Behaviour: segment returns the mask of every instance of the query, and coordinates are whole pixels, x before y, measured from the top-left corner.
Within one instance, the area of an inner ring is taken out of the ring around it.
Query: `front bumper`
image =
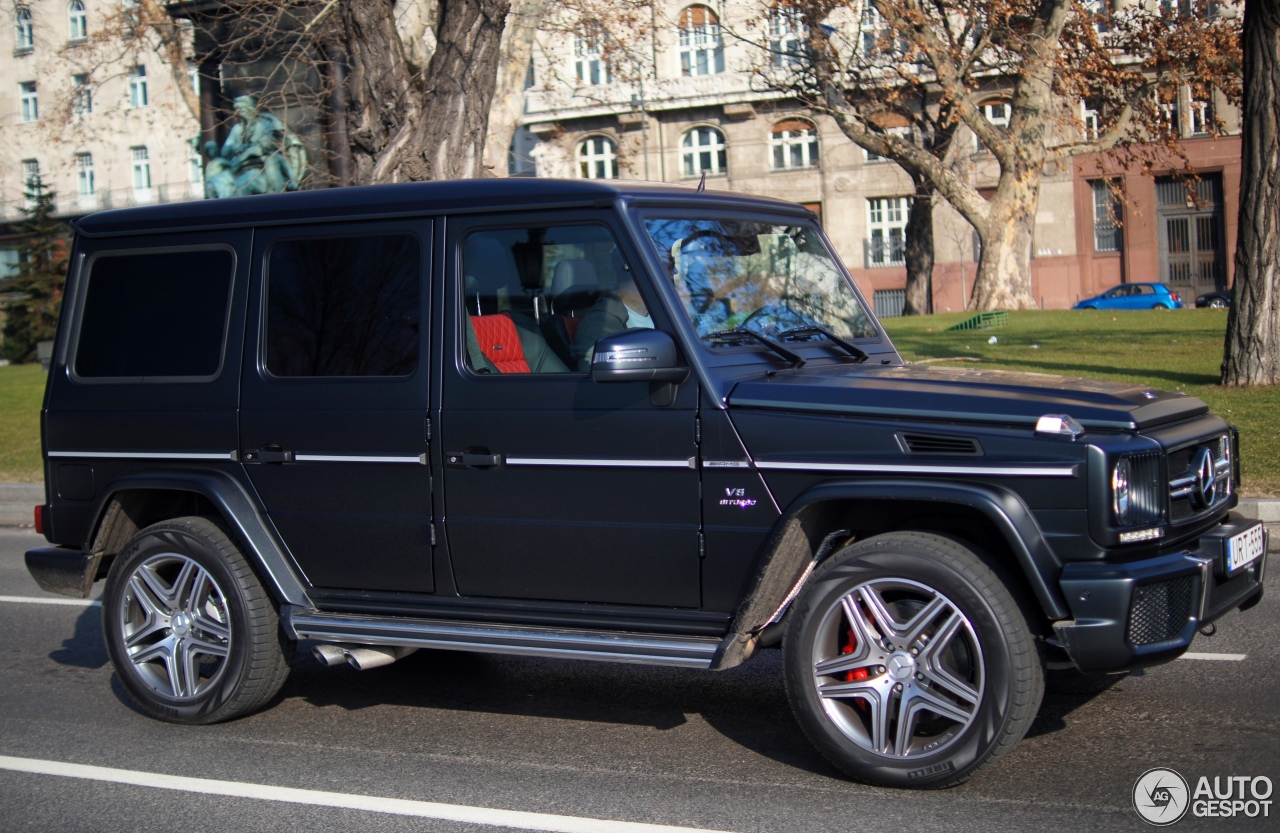
[[[1229,576],[1226,569],[1225,540],[1257,523],[1232,513],[1223,524],[1202,536],[1193,548],[1131,563],[1071,563],[1064,567],[1059,583],[1074,618],[1054,624],[1056,635],[1074,664],[1085,672],[1115,672],[1173,660],[1187,650],[1197,630],[1235,608],[1252,607],[1262,596],[1267,555],[1264,529],[1264,553],[1258,560]]]

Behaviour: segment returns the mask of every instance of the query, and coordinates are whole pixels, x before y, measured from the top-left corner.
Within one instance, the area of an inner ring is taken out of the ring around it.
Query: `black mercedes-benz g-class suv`
[[[27,566],[43,588],[83,597],[104,577],[103,618],[110,658],[125,689],[156,718],[193,724],[227,720],[265,706],[280,690],[296,640],[310,640],[319,660],[372,668],[420,647],[724,669],[780,643],[787,690],[799,724],[824,755],[855,779],[918,788],[956,784],[986,767],[1024,735],[1040,704],[1047,670],[1121,671],[1177,658],[1203,624],[1260,600],[1266,548],[1263,526],[1234,514],[1239,465],[1237,433],[1196,399],[1134,385],[994,371],[922,368],[903,363],[807,209],[777,201],[655,185],[493,179],[337,190],[127,209],[80,219],[42,416],[47,498],[36,519],[50,546],[27,553]]]

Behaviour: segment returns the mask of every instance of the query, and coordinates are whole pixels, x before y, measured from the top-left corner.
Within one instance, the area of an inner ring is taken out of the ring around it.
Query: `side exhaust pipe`
[[[344,644],[321,644],[313,647],[312,652],[314,657],[323,665],[330,667],[336,666],[345,662],[358,670],[365,670],[390,664],[414,652],[418,648],[403,646],[363,646]]]

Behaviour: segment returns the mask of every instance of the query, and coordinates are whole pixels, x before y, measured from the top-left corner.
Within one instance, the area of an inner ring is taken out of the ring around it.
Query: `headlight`
[[[1164,493],[1166,489],[1162,488],[1160,461],[1160,454],[1156,453],[1125,455],[1116,462],[1111,478],[1112,502],[1115,524],[1119,527],[1148,526],[1158,524],[1163,520]]]
[[[1116,465],[1113,471],[1112,480],[1113,505],[1116,522],[1119,526],[1127,526],[1131,525],[1130,517],[1131,513],[1131,466],[1128,458],[1122,458]]]

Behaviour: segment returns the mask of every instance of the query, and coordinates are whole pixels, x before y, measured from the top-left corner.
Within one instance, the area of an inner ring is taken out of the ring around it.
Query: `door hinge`
[[[436,546],[436,534],[434,522],[429,524],[430,538],[430,544],[432,547]]]
[[[425,428],[424,432],[426,441],[430,442],[432,438],[432,424],[431,419],[429,416],[425,418]]]
[[[694,429],[695,439],[695,444],[700,444],[702,438],[701,425],[701,421],[700,417],[695,417]]]
[[[705,558],[705,538],[704,533],[700,532],[698,534],[698,553],[700,558]]]

